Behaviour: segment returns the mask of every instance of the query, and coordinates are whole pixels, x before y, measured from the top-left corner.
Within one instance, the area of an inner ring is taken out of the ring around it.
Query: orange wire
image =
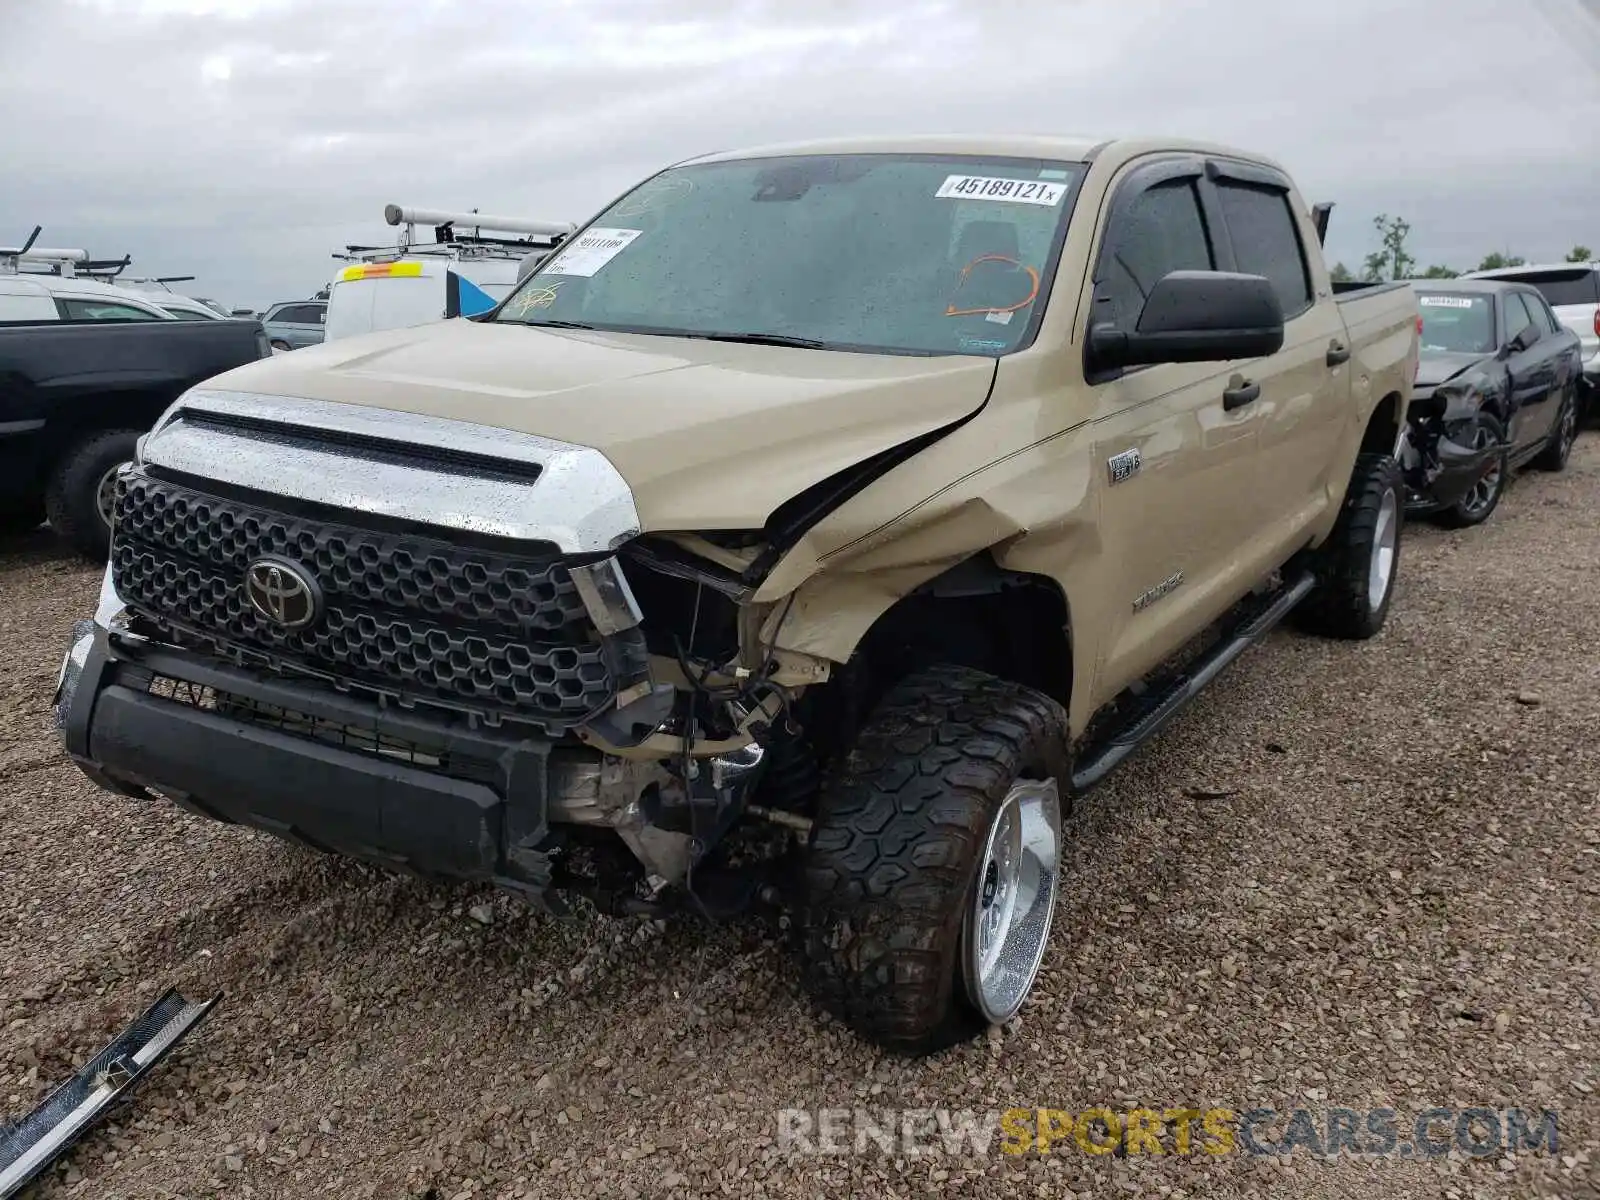
[[[999,312],[1014,312],[1032,303],[1037,296],[1040,288],[1040,275],[1034,268],[1025,265],[1015,258],[998,254],[984,254],[973,259],[961,269],[960,278],[963,284],[973,268],[980,263],[986,261],[998,261],[1010,263],[1026,272],[1031,278],[1032,286],[1028,295],[1019,303],[1006,307],[986,307],[958,309],[952,304],[947,305],[946,317]]]

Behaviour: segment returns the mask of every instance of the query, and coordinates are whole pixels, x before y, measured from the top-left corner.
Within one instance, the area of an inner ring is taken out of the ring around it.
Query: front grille
[[[119,479],[110,566],[120,598],[180,644],[200,646],[240,661],[262,660],[271,668],[369,685],[404,701],[431,700],[498,719],[506,714],[541,722],[573,723],[605,706],[615,691],[607,661],[565,565],[553,556],[519,557],[277,511],[130,472]],[[244,579],[250,563],[266,554],[291,559],[317,578],[326,602],[322,618],[296,632],[260,616],[245,598]]]

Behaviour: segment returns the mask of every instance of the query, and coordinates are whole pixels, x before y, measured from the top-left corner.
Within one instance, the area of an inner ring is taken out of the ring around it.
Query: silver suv
[[[1518,266],[1471,273],[1466,277],[1514,281],[1534,286],[1542,293],[1560,322],[1579,336],[1587,394],[1586,403],[1587,415],[1594,416],[1600,409],[1600,262],[1591,261],[1587,263],[1566,263]]]
[[[324,338],[327,301],[312,300],[274,304],[262,318],[265,330],[273,348],[279,350],[291,350],[321,343]]]

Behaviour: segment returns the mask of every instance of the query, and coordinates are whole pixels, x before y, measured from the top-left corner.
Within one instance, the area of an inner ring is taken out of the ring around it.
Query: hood
[[[994,359],[962,356],[922,357],[821,351],[645,335],[559,330],[457,319],[345,339],[247,364],[206,382],[212,388],[362,405],[505,428],[602,450],[630,486],[645,530],[758,529],[777,506],[806,488],[870,456],[974,413],[986,400],[997,367]]]
[[[1421,353],[1415,387],[1420,388],[1434,388],[1452,379],[1493,356],[1476,353],[1423,349]]]

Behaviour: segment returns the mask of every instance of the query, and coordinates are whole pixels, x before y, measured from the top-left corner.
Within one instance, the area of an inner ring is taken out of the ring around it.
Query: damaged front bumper
[[[693,770],[687,794],[670,761],[654,757],[622,758],[573,741],[553,739],[507,724],[495,728],[433,710],[384,705],[327,686],[176,650],[129,631],[108,574],[95,620],[75,623],[53,697],[57,724],[68,755],[90,779],[105,789],[140,798],[160,795],[197,814],[251,827],[312,848],[427,877],[493,883],[559,912],[555,827],[614,831],[655,883],[678,883],[708,847],[661,813],[667,808],[713,814],[735,810],[754,781],[761,748],[709,756],[709,770]]]
[[[1433,462],[1405,471],[1408,494],[1407,512],[1413,515],[1449,509],[1458,504],[1493,465],[1503,451],[1503,446],[1489,446],[1476,449],[1459,444],[1441,435],[1433,444]]]
[[[14,1125],[0,1126],[0,1200],[11,1197],[37,1177],[166,1056],[219,1003],[220,995],[203,1002],[192,1002],[170,989],[118,1036],[33,1111]]]
[[[154,644],[117,640],[101,626],[79,622],[64,666],[55,710],[67,753],[89,778],[106,789],[144,798],[155,792],[201,815],[260,829],[282,838],[396,869],[495,882],[537,891],[548,885],[548,863],[537,847],[545,835],[549,742],[424,722],[405,712],[387,712],[335,692],[176,653]]]
[[[1458,504],[1495,464],[1505,449],[1500,445],[1474,447],[1451,440],[1435,420],[1412,418],[1406,429],[1402,443],[1400,463],[1407,492],[1407,515],[1422,515],[1447,510]]]

